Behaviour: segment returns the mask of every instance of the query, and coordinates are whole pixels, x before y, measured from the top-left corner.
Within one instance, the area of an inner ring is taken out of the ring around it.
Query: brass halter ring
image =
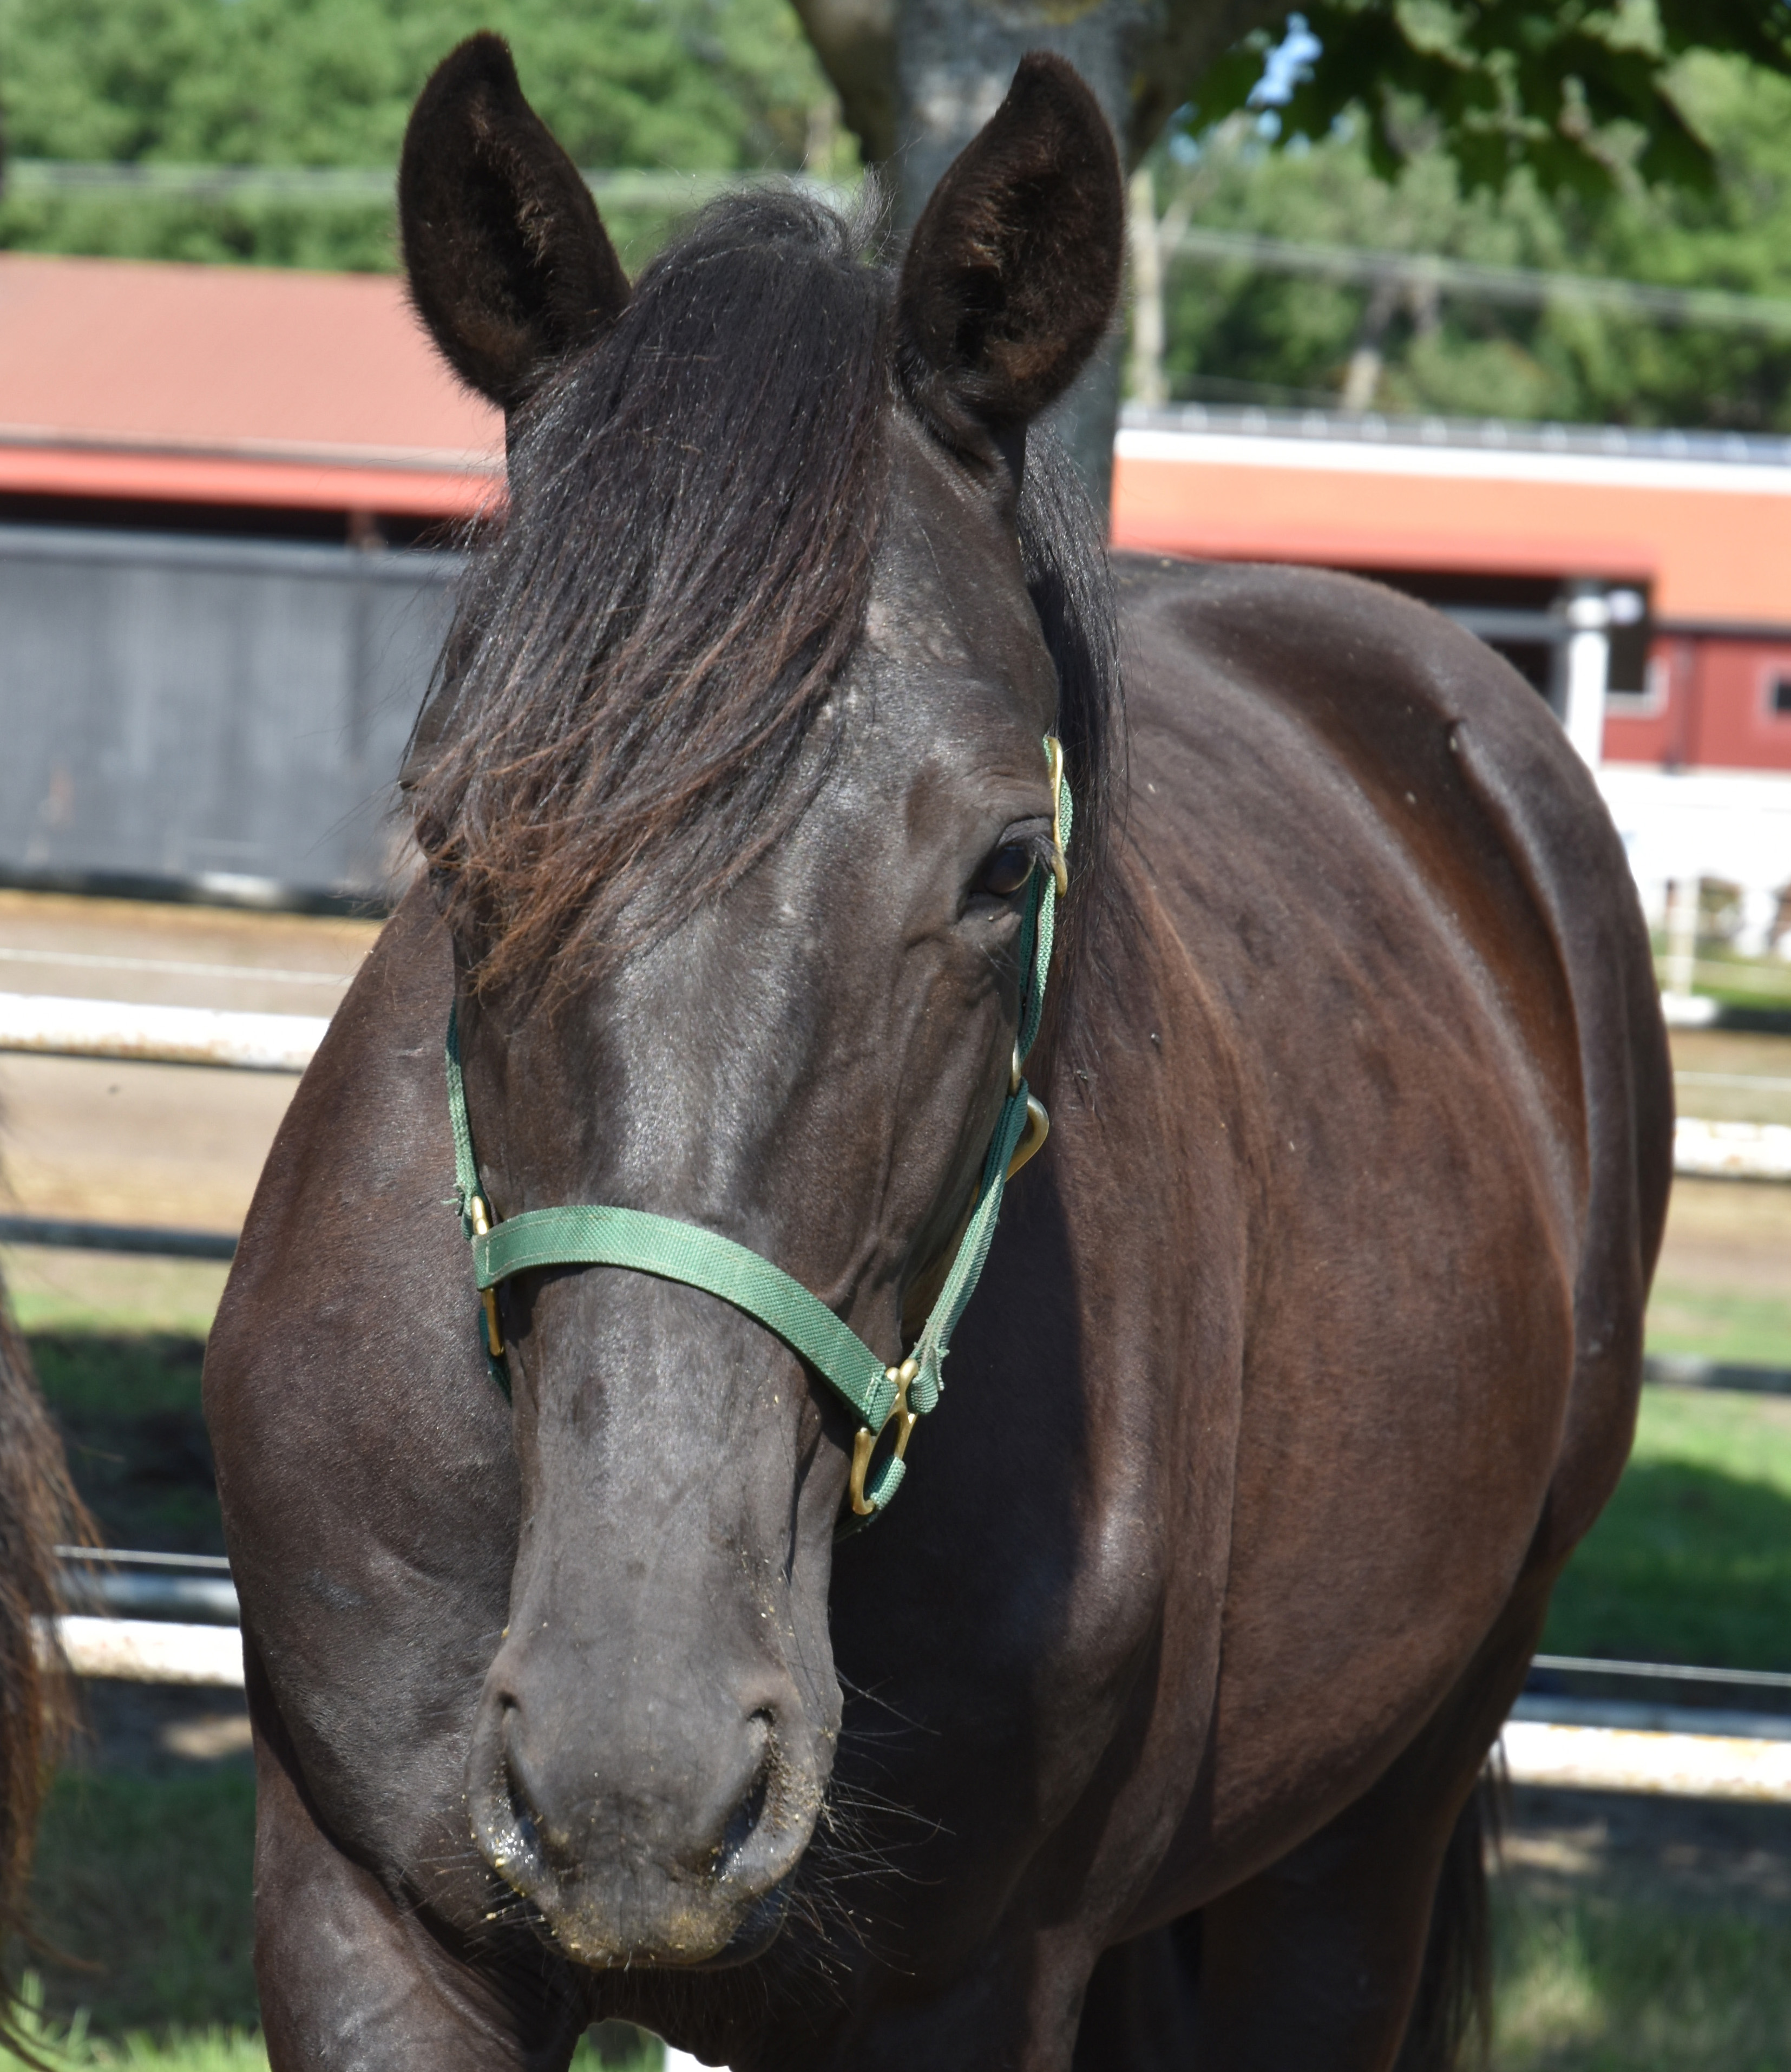
[[[921,1371],[918,1359],[910,1358],[886,1369],[888,1379],[896,1386],[897,1395],[882,1427],[874,1434],[867,1426],[860,1428],[855,1437],[849,1488],[852,1511],[862,1517],[870,1516],[876,1508],[865,1494],[865,1478],[877,1441],[891,1420],[900,1420],[893,1457],[902,1461],[918,1415],[909,1409],[909,1390]]]

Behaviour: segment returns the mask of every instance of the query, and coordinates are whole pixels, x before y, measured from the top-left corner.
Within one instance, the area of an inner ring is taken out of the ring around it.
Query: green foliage
[[[511,39],[526,92],[578,164],[723,171],[801,166],[817,125],[824,133],[832,99],[787,0],[0,0],[0,55],[8,150],[19,158],[190,165],[392,167],[411,102],[433,64],[474,29],[494,28]],[[11,197],[0,212],[0,241],[22,249],[375,269],[395,263],[389,209],[382,204],[315,206],[37,195]]]
[[[1468,191],[1502,189],[1518,171],[1527,172],[1544,191],[1614,191],[1613,131],[1633,138],[1633,164],[1644,180],[1709,191],[1718,179],[1715,154],[1680,101],[1671,67],[1693,50],[1740,57],[1768,71],[1791,74],[1791,10],[1748,0],[1313,0],[1300,11],[1320,46],[1280,113],[1284,138],[1324,139],[1349,110],[1362,111],[1370,163],[1382,179],[1391,179],[1431,138],[1440,137]],[[1201,84],[1197,114],[1203,124],[1220,121],[1248,102],[1268,39],[1263,35],[1243,46]],[[1414,130],[1413,109],[1424,111],[1424,129]]]
[[[1740,62],[1705,56],[1686,60],[1673,72],[1674,91],[1711,143],[1718,177],[1710,189],[1661,191],[1629,169],[1602,195],[1548,191],[1533,171],[1518,167],[1501,193],[1464,191],[1456,154],[1434,129],[1390,181],[1377,171],[1369,126],[1347,118],[1320,142],[1281,150],[1243,120],[1156,159],[1160,196],[1172,206],[1178,195],[1199,224],[1298,241],[1436,253],[1466,261],[1771,296],[1791,294],[1791,82]],[[1448,291],[1403,298],[1378,343],[1386,363],[1374,402],[1385,410],[1752,430],[1791,430],[1791,338],[1768,333],[1665,323],[1564,301],[1538,309],[1494,304]],[[1167,367],[1173,393],[1336,403],[1352,350],[1369,335],[1370,290],[1362,284],[1262,272],[1188,257],[1173,265],[1169,286]]]

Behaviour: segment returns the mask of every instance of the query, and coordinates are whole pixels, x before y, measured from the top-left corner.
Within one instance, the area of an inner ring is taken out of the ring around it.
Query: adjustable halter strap
[[[917,1419],[937,1406],[950,1339],[976,1286],[992,1240],[1005,1183],[1044,1142],[1049,1120],[1021,1073],[1038,1031],[1053,946],[1056,901],[1065,891],[1072,805],[1058,742],[1045,738],[1054,804],[1053,870],[1035,874],[1020,943],[1024,992],[1009,1087],[987,1153],[977,1194],[943,1287],[910,1357],[889,1367],[824,1304],[783,1270],[730,1239],[674,1218],[615,1207],[577,1205],[528,1211],[494,1223],[478,1177],[454,1014],[450,1013],[445,1057],[458,1203],[484,1307],[485,1345],[495,1376],[508,1393],[495,1289],[511,1275],[555,1265],[604,1265],[647,1273],[701,1289],[752,1316],[811,1364],[859,1416],[850,1490],[856,1523],[867,1523],[890,1502],[904,1477],[906,1447]],[[896,1420],[895,1444],[867,1490],[866,1476],[877,1437]]]

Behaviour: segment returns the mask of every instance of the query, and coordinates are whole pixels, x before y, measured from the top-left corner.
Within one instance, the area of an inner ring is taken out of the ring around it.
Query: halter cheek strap
[[[1068,886],[1065,861],[1073,811],[1058,742],[1045,738],[1054,805],[1053,871],[1035,874],[1020,942],[1023,991],[1009,1088],[987,1153],[977,1194],[946,1278],[910,1356],[889,1367],[824,1304],[783,1270],[730,1239],[677,1219],[619,1207],[584,1204],[532,1211],[495,1223],[479,1181],[454,1014],[445,1046],[448,1097],[455,1149],[457,1198],[484,1308],[485,1345],[495,1379],[508,1392],[495,1290],[514,1274],[558,1265],[602,1265],[643,1272],[703,1289],[754,1318],[811,1365],[857,1414],[848,1531],[869,1522],[890,1503],[904,1476],[906,1448],[917,1420],[937,1407],[950,1339],[976,1286],[992,1240],[1006,1182],[1042,1145],[1050,1123],[1021,1072],[1039,1029],[1054,940],[1056,902]],[[877,1438],[893,1423],[893,1445],[866,1487]]]

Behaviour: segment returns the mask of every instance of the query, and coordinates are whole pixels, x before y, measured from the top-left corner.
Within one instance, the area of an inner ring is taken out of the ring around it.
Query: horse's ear
[[[1092,93],[1067,61],[1037,51],[1022,60],[1004,103],[939,181],[914,230],[901,273],[897,343],[903,374],[917,401],[949,426],[967,414],[1002,442],[1062,393],[1099,347],[1118,303],[1124,233],[1124,188],[1112,134]]]
[[[525,399],[548,367],[602,334],[626,303],[629,285],[584,180],[523,97],[509,48],[499,37],[483,32],[460,44],[437,68],[421,94],[408,125],[398,178],[402,243],[413,302],[446,358],[464,380],[507,411]]]

